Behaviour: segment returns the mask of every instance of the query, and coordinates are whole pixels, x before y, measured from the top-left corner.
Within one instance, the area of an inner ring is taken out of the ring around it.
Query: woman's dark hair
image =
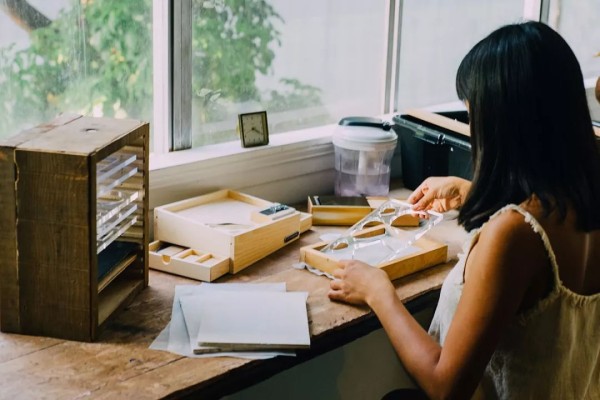
[[[460,64],[455,82],[459,98],[468,103],[474,176],[471,189],[460,211],[459,222],[468,230],[479,227],[495,212],[508,203],[519,204],[534,194],[539,198],[547,215],[555,209],[563,219],[570,205],[576,211],[578,229],[588,231],[600,228],[600,156],[597,149],[579,63],[574,54],[562,37],[548,26],[538,22],[528,22],[505,26],[495,31],[474,46]]]

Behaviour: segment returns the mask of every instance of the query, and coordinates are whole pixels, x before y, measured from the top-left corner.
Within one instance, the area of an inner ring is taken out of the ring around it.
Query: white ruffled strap
[[[558,266],[555,254],[545,231],[539,222],[535,218],[535,217],[518,205],[514,204],[508,204],[499,210],[490,217],[490,220],[506,211],[511,210],[515,211],[523,215],[525,222],[529,224],[534,232],[540,235],[545,248],[551,263],[552,268],[555,281],[558,286],[562,285],[560,280]]]

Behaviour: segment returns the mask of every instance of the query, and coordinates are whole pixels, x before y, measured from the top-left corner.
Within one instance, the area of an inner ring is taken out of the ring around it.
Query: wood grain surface
[[[148,125],[136,120],[121,120],[63,115],[57,119],[0,142],[0,221],[1,225],[0,243],[2,254],[0,261],[1,326],[2,332],[23,333],[88,341],[95,340],[98,328],[109,315],[146,286],[148,281],[147,241],[148,233],[148,197],[144,195],[148,187]],[[135,149],[141,170],[126,183],[142,193],[138,201],[138,226],[131,228],[140,232],[137,238],[128,236],[129,231],[120,236],[125,240],[138,242],[137,258],[101,287],[105,292],[100,295],[98,289],[96,213],[96,162],[122,148]]]
[[[292,266],[298,262],[301,247],[319,242],[322,233],[343,232],[345,228],[333,227],[314,227],[296,241],[266,257],[235,275],[227,274],[215,282],[286,282],[288,291],[309,291],[308,312],[312,349],[298,351],[297,357],[280,357],[268,360],[249,360],[236,358],[216,357],[193,359],[166,352],[150,350],[149,346],[170,320],[175,285],[202,283],[157,271],[151,271],[149,286],[136,296],[135,300],[108,323],[96,343],[84,343],[39,337],[0,333],[0,397],[11,399],[47,398],[74,399],[88,398],[99,399],[218,398],[242,389],[367,334],[380,326],[374,314],[367,308],[333,302],[328,299],[329,279]],[[445,221],[429,233],[432,238],[447,243],[452,261],[419,272],[394,281],[398,296],[409,305],[423,300],[436,301],[437,292],[452,265],[465,235],[454,220]]]

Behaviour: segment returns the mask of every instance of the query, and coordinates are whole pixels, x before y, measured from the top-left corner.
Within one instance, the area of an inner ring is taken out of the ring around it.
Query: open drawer
[[[182,246],[174,245],[167,242],[155,241],[149,244],[149,267],[153,269],[162,271],[198,280],[210,282],[226,274],[229,270],[229,259],[224,257]]]

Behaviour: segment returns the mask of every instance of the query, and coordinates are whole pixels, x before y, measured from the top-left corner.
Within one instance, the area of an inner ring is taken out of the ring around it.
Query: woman
[[[378,316],[404,366],[430,398],[470,398],[476,393],[488,398],[527,399],[600,399],[600,157],[596,148],[580,67],[571,49],[557,33],[542,23],[528,22],[500,28],[478,43],[465,57],[458,70],[456,83],[458,95],[469,108],[474,177],[472,183],[455,177],[426,179],[409,198],[415,209],[435,208],[438,212],[459,207],[458,222],[472,234],[458,262],[443,284],[439,303],[428,335],[405,309],[385,273],[358,261],[341,261],[329,293],[330,299],[352,303],[367,303]]]

